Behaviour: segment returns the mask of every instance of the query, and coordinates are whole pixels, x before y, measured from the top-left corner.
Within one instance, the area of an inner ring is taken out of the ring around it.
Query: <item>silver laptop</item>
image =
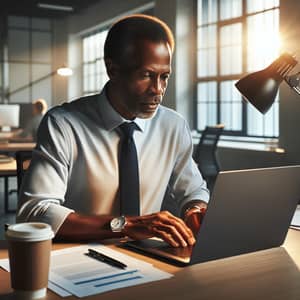
[[[148,253],[173,263],[186,264],[193,264],[261,250],[279,246],[283,244],[300,197],[300,165],[298,166],[291,166],[257,169],[243,170],[220,172],[217,178],[208,208],[199,232],[196,238],[196,243],[193,247],[181,248],[174,248],[159,239],[148,239],[140,241],[132,241],[125,243],[125,247]]]

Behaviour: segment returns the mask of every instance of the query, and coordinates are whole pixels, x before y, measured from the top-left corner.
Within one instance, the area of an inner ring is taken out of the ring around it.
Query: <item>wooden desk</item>
[[[26,150],[33,150],[36,144],[37,143],[29,142],[22,142],[18,143],[12,142],[1,142],[0,145],[0,152],[6,153],[13,152],[21,151]]]
[[[14,212],[14,210],[10,210],[9,208],[8,201],[9,201],[8,196],[9,195],[8,188],[8,178],[12,176],[16,176],[17,170],[16,166],[16,162],[15,161],[11,163],[1,163],[0,161],[0,176],[5,178],[4,179],[4,190],[5,212]],[[20,151],[33,150],[36,144],[37,143],[29,142],[23,142],[19,143],[13,142],[0,142],[0,153],[3,153],[13,155],[16,153],[14,152]]]
[[[0,176],[15,176],[16,174],[16,160],[14,159],[13,158],[11,162],[0,162]]]
[[[9,207],[9,201],[8,182],[8,177],[15,176],[17,175],[17,171],[16,160],[14,159],[13,158],[11,162],[0,162],[0,177],[4,177],[4,208],[6,213],[9,212],[14,212],[14,210],[10,210]]]
[[[19,130],[14,130],[10,132],[6,132],[0,131],[0,143],[32,143],[32,138],[28,137],[22,137],[17,135],[19,134],[15,134],[19,132]]]
[[[154,300],[158,299],[165,300],[189,299],[214,300],[224,299],[233,300],[300,300],[300,231],[290,230],[284,246],[277,248],[267,250],[210,262],[182,268],[173,266],[123,249],[119,250],[135,257],[146,261],[161,269],[174,274],[171,279],[164,280],[126,288],[84,298],[86,299],[117,300],[123,299],[137,300]],[[10,299],[9,296],[4,296],[4,294],[11,292],[9,273],[0,269],[0,299]],[[7,252],[3,240],[0,244],[0,258],[7,258]],[[49,290],[45,299],[52,300],[62,299]],[[64,245],[54,244],[53,249],[74,245]],[[74,295],[65,299],[78,299]]]

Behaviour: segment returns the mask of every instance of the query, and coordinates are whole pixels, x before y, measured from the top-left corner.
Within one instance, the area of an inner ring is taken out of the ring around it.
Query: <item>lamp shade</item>
[[[266,68],[262,70],[247,75],[238,81],[235,85],[240,92],[243,96],[247,100],[257,109],[262,113],[266,113],[272,105],[275,100],[277,92],[281,83],[287,74],[297,63],[297,61],[290,54],[284,53],[270,65]]]

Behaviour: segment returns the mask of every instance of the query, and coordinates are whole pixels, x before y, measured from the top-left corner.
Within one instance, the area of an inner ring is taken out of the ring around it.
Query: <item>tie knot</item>
[[[129,122],[125,122],[120,125],[120,128],[123,133],[127,138],[131,138],[135,129],[137,129],[137,127],[135,123],[133,122],[127,123]]]

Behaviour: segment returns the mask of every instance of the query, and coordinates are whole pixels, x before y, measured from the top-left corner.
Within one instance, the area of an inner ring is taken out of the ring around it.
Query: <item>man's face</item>
[[[117,77],[117,86],[119,89],[119,95],[118,100],[114,100],[113,104],[120,114],[127,119],[134,119],[135,117],[144,118],[150,118],[155,112],[158,106],[161,102],[166,90],[168,81],[171,71],[171,51],[167,43],[142,40],[135,45],[129,50],[128,60],[126,64],[128,67],[120,71]]]

